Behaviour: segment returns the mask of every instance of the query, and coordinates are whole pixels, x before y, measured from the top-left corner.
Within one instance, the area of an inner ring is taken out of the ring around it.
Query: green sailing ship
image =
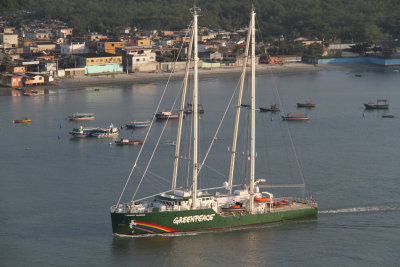
[[[137,159],[116,205],[111,206],[112,231],[114,235],[122,236],[148,235],[213,230],[258,225],[268,223],[316,216],[319,208],[313,198],[309,199],[289,197],[275,197],[271,192],[261,192],[259,188],[273,188],[279,186],[267,185],[265,179],[255,179],[255,160],[256,156],[255,145],[255,25],[255,12],[252,10],[246,45],[237,103],[233,142],[231,150],[231,162],[229,174],[229,181],[225,182],[223,186],[218,188],[198,189],[197,178],[203,164],[198,161],[198,62],[197,41],[198,43],[197,22],[199,8],[193,6],[191,10],[193,18],[182,97],[180,110],[184,110],[188,76],[193,51],[194,74],[193,97],[192,101],[193,105],[192,173],[192,186],[188,189],[177,189],[176,184],[180,155],[181,133],[183,118],[183,111],[179,115],[179,124],[175,149],[174,166],[171,190],[141,199],[133,199],[127,203],[122,203],[121,200],[133,171],[137,164]],[[243,185],[241,189],[233,190],[233,179],[241,103],[247,62],[250,46],[251,48],[251,91],[250,120],[250,143],[248,184]],[[299,185],[285,185],[281,187],[304,187],[304,183]],[[138,156],[139,157],[144,146],[142,146]],[[216,191],[212,194],[208,191]]]

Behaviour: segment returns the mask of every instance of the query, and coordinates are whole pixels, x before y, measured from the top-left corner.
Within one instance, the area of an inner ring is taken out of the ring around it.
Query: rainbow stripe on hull
[[[150,234],[162,233],[166,233],[177,232],[178,230],[168,227],[157,224],[146,222],[131,220],[129,227],[134,230],[137,230],[146,232]]]

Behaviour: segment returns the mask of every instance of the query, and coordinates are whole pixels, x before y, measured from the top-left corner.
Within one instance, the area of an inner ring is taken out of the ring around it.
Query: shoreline
[[[86,76],[71,78],[63,78],[58,80],[52,87],[73,87],[81,85],[87,86],[90,85],[96,86],[95,85],[119,83],[146,83],[158,81],[166,81],[171,75],[171,80],[182,79],[184,75],[184,70],[173,73],[140,73],[118,74],[109,74],[94,76]],[[291,73],[312,72],[316,72],[328,69],[335,69],[325,65],[315,65],[300,63],[287,63],[283,65],[258,64],[256,72],[258,74]],[[224,67],[213,69],[199,69],[199,77],[203,78],[205,77],[230,76],[240,74],[242,70],[242,67]]]
[[[160,73],[144,73],[146,72],[134,73],[102,74],[94,76],[84,76],[69,78],[57,78],[53,84],[43,86],[29,87],[25,87],[22,89],[48,89],[55,90],[64,88],[68,89],[73,88],[79,88],[89,86],[95,86],[130,83],[143,84],[166,81],[170,78],[172,80],[182,79],[184,76],[184,70],[173,73],[162,72]],[[315,65],[303,63],[286,63],[282,65],[276,64],[258,64],[256,70],[256,74],[283,74],[310,73],[329,70],[336,71],[361,72],[373,70],[385,69],[386,67],[370,64],[321,64]],[[233,76],[240,75],[242,68],[241,66],[230,67],[224,67],[209,69],[199,69],[199,77],[203,78],[223,76]],[[0,86],[0,89],[8,91],[15,88]],[[250,73],[249,66],[246,73]]]

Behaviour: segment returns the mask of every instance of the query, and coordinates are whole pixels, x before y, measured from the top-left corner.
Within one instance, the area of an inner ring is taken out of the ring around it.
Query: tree
[[[324,51],[323,46],[322,44],[318,43],[311,43],[307,48],[305,52],[306,52],[306,54],[317,57],[321,57]]]

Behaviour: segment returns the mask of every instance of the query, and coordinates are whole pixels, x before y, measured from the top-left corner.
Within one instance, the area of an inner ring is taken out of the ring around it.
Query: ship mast
[[[250,163],[250,213],[253,213],[254,207],[254,187],[255,165],[255,14],[254,9],[252,9],[251,16],[251,135],[250,139],[251,144]]]
[[[193,43],[193,31],[192,29],[192,34],[191,36],[189,45],[188,50],[185,75],[183,88],[181,102],[179,117],[179,123],[177,135],[175,152],[174,163],[173,175],[172,186],[171,190],[173,194],[175,193],[178,170],[179,158],[180,150],[181,136],[185,105],[188,80],[188,76],[190,71],[190,67]]]
[[[242,74],[240,84],[239,95],[238,93],[237,107],[235,123],[233,140],[231,152],[231,157],[230,168],[228,184],[229,194],[232,194],[233,177],[235,164],[236,149],[237,145],[237,141],[239,122],[241,110],[242,97],[245,78],[246,69],[248,58],[248,53],[250,41],[251,31],[251,24],[252,22],[250,18],[250,20],[248,34],[247,36],[246,43],[245,51],[243,61],[242,70]]]
[[[197,161],[198,155],[197,156],[198,151],[198,60],[199,62],[198,53],[198,23],[197,25],[198,13],[201,11],[200,8],[194,6],[191,10],[193,14],[193,33],[194,39],[193,37],[194,53],[194,78],[193,101],[193,105],[192,103],[193,111],[193,173],[192,196],[192,209],[197,209],[197,185],[198,163]]]

